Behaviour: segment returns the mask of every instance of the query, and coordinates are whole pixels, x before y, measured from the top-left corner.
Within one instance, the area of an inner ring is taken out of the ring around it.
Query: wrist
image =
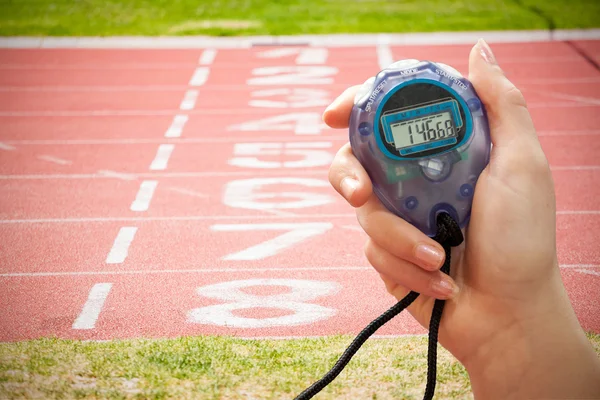
[[[550,282],[550,289],[539,294],[527,307],[521,307],[512,322],[479,347],[475,353],[463,362],[469,374],[475,399],[568,398],[598,398],[600,394],[600,361],[579,324],[558,275],[558,281]]]

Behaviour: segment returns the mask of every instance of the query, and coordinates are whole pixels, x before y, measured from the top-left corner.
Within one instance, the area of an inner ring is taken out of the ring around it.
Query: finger
[[[449,299],[455,297],[459,291],[458,287],[452,278],[446,274],[440,271],[426,271],[413,264],[398,258],[388,252],[372,240],[368,239],[365,248],[365,255],[372,266],[380,273],[388,277],[391,281],[400,285],[407,289],[438,299]]]
[[[355,157],[352,152],[351,146],[348,142],[338,151],[329,170],[329,180],[334,189],[339,193],[354,207],[360,207],[368,200],[372,193],[372,186],[371,181],[367,173],[361,164]]]
[[[443,265],[445,254],[443,247],[418,229],[401,218],[389,212],[381,203],[376,196],[372,195],[366,203],[357,210],[358,221],[368,236],[381,247],[396,257],[407,261],[429,271],[435,271]]]
[[[521,92],[504,74],[490,48],[485,41],[481,40],[471,49],[469,60],[469,79],[473,84],[478,95],[485,105],[490,125],[491,137],[494,146],[505,146],[517,139],[537,137],[535,129],[524,97]]]
[[[428,328],[432,309],[435,299],[430,297],[420,296],[406,309],[423,327]],[[399,301],[403,299],[410,291],[410,290],[394,281],[393,279],[383,273],[379,273],[380,277],[385,285],[386,291]]]
[[[349,119],[354,102],[354,98],[361,85],[356,85],[347,89],[327,107],[323,114],[323,121],[332,128],[347,128],[349,125]]]

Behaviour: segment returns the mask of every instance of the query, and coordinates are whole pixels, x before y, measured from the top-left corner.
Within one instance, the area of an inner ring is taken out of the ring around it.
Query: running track
[[[319,118],[324,107],[347,86],[362,82],[392,60],[411,57],[443,61],[466,73],[469,45],[365,47],[256,47],[244,49],[1,49],[0,56],[0,341],[11,341],[50,336],[90,339],[226,334],[247,337],[291,337],[347,333],[354,334],[393,303],[363,255],[364,234],[360,232],[352,209],[331,189],[326,172],[336,150],[347,141],[347,132],[327,129]],[[505,71],[525,93],[556,181],[558,208],[558,249],[562,275],[583,328],[600,333],[600,164],[600,71],[592,64],[600,62],[600,41],[577,41],[570,44],[563,42],[495,44],[494,49]],[[408,315],[401,315],[377,333],[383,335],[416,334],[425,332]]]

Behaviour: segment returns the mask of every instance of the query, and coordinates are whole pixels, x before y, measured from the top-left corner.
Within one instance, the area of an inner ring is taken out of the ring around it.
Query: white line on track
[[[107,92],[140,91],[144,92],[149,91],[173,91],[180,92],[189,88],[187,85],[147,85],[143,86],[135,85],[103,86],[99,85],[95,86],[72,86],[48,85],[46,86],[0,86],[0,92],[38,92],[42,91],[51,92]],[[570,78],[566,77],[564,78],[516,78],[512,81],[518,86],[529,84],[536,85],[566,84],[575,85],[579,84],[583,85],[591,83],[600,83],[600,77],[586,77]],[[241,90],[248,90],[248,86],[244,84],[212,84],[204,89],[206,91],[231,91],[238,92]],[[349,86],[356,85],[358,82],[337,82],[327,86],[331,89],[339,89],[340,92]]]
[[[127,257],[129,247],[134,238],[137,231],[137,227],[121,227],[115,239],[112,247],[106,259],[106,264],[119,264],[124,262]]]
[[[0,273],[0,278],[31,277],[66,276],[112,275],[143,275],[166,274],[181,274],[214,273],[262,272],[270,272],[274,271],[281,272],[296,271],[294,272],[311,271],[373,271],[372,267],[366,266],[315,266],[311,267],[274,267],[270,268],[266,267],[248,268],[193,268],[171,269],[151,269],[129,270],[107,271],[71,271],[49,272],[24,272]],[[577,265],[560,265],[560,269],[575,269],[584,267],[587,268],[600,268],[600,265]]]
[[[176,138],[181,137],[182,132],[185,125],[189,119],[188,115],[178,114],[174,118],[171,124],[165,133],[164,137],[171,138]]]
[[[199,91],[194,89],[190,89],[185,92],[184,98],[181,103],[180,105],[180,109],[183,110],[192,110],[195,106],[197,99]],[[170,110],[166,110],[161,113],[171,114],[174,113]]]
[[[578,269],[575,271],[582,273],[590,275],[600,276],[600,271],[595,271],[583,269]]]
[[[269,220],[292,219],[304,220],[305,219],[319,219],[356,217],[354,213],[350,214],[300,214],[293,217],[273,215],[231,215],[223,216],[211,215],[189,216],[142,217],[93,217],[71,218],[51,218],[29,219],[8,219],[0,220],[0,224],[42,223],[79,223],[102,222],[137,222],[160,221],[170,222],[173,221],[213,221],[250,220]]]
[[[137,179],[137,175],[129,173],[124,173],[115,171],[107,170],[99,170],[96,175],[99,177],[110,178],[118,179],[121,180],[132,181]]]
[[[253,171],[217,171],[195,172],[152,172],[130,173],[121,173],[114,171],[101,170],[97,173],[83,174],[24,174],[0,175],[0,180],[51,180],[106,179],[134,180],[140,178],[184,178],[207,177],[234,177],[255,176],[259,177],[264,176],[277,176],[281,175],[281,171],[275,170],[263,170],[259,172]],[[551,166],[551,171],[566,171],[570,172],[583,171],[596,171],[600,170],[600,165],[588,165],[576,166]],[[299,169],[286,171],[285,175],[296,176],[318,176],[327,177],[328,170],[320,169],[308,170]],[[163,164],[157,163],[157,168]]]
[[[343,213],[339,214],[297,214],[293,216],[265,215],[201,215],[179,216],[149,217],[85,217],[63,218],[45,218],[23,219],[6,219],[0,220],[0,224],[32,224],[55,223],[88,223],[95,222],[99,223],[110,222],[166,222],[181,221],[185,222],[200,221],[219,221],[252,220],[275,220],[288,219],[293,220],[318,219],[325,220],[331,218],[356,218],[355,213]],[[574,210],[572,211],[558,211],[556,215],[600,215],[600,210]]]
[[[199,66],[200,65],[211,65],[214,61],[217,53],[216,49],[207,49],[202,52],[202,53],[198,61]]]
[[[134,270],[106,271],[77,271],[55,272],[8,273],[1,273],[0,277],[33,277],[56,276],[76,276],[99,275],[134,275],[157,274],[174,274],[197,273],[229,273],[246,272],[297,271],[357,271],[372,270],[372,268],[359,266],[347,266],[333,267],[326,266],[322,267],[295,267],[287,268],[283,267],[263,268],[232,268],[180,269],[156,269]]]
[[[141,182],[139,190],[135,198],[130,207],[130,210],[137,212],[147,211],[148,209],[158,183],[157,181],[153,180],[145,180]]]
[[[174,144],[161,144],[158,148],[156,155],[150,166],[150,170],[156,171],[157,170],[165,170],[167,167],[169,159],[174,149]]]
[[[139,144],[174,143],[230,143],[253,142],[292,142],[315,141],[315,136],[303,136],[301,135],[293,137],[256,136],[234,137],[236,136],[219,137],[206,132],[207,137],[194,137],[190,138],[172,137],[167,140],[159,138],[139,138],[73,139],[5,140],[4,143],[10,145],[82,145]],[[577,136],[600,135],[600,130],[559,130],[555,131],[539,131],[537,135],[541,137],[548,136]],[[339,141],[348,142],[347,136],[334,135],[319,135],[318,141]]]
[[[202,198],[210,198],[210,196],[206,194],[198,192],[183,188],[175,187],[169,187],[168,190],[178,193],[190,196]]]
[[[389,36],[383,34],[379,36],[378,43],[376,49],[378,64],[381,70],[391,65],[394,61],[393,56],[390,46],[389,42],[390,44]]]
[[[71,329],[82,330],[86,330],[93,329],[104,305],[106,299],[112,287],[112,283],[97,283],[90,290],[86,303],[85,303],[81,312],[73,324]]]
[[[126,70],[186,70],[197,65],[211,65],[202,63],[202,54],[197,64],[192,62],[172,63],[153,63],[149,64],[131,63],[106,63],[98,64],[86,63],[62,64],[50,63],[0,63],[0,70],[83,70],[87,71]],[[581,55],[568,55],[535,57],[502,57],[502,65],[516,64],[581,63]],[[295,61],[299,65],[322,65],[326,63],[329,51],[325,48],[304,48]],[[366,68],[372,66],[372,62],[368,60],[358,59],[354,56],[346,57],[339,55],[338,61],[348,63],[347,68]],[[248,64],[238,62],[221,62],[218,67],[222,70],[247,70]],[[468,66],[468,59],[461,57],[444,57],[441,61],[454,66]],[[167,90],[171,90],[175,85],[163,85]],[[141,88],[140,90],[151,90],[159,85],[150,85],[150,89]],[[32,91],[27,87],[20,87],[24,91]],[[17,85],[14,90],[19,90]]]
[[[110,110],[54,111],[0,111],[0,117],[96,117],[141,116],[156,116],[173,115],[180,110],[133,110]],[[224,107],[222,108],[206,108],[190,111],[188,115],[257,115],[256,109],[245,108],[233,109]],[[528,103],[528,109],[541,109],[556,108],[571,109],[576,108],[580,109],[593,108],[599,108],[600,104],[581,103],[571,101],[567,102],[560,102]],[[181,104],[180,109],[185,110],[193,110],[198,94],[198,90],[188,90]],[[314,112],[322,112],[322,107],[314,107]]]
[[[208,79],[209,74],[210,70],[208,67],[198,67],[195,71],[189,82],[190,87],[191,86],[201,86],[205,84]]]
[[[3,142],[0,142],[0,150],[9,150],[7,151],[15,150],[15,147],[11,145],[7,144]]]
[[[48,155],[41,155],[37,157],[37,158],[41,160],[50,162],[61,165],[68,165],[72,164],[72,161],[66,160],[56,157]]]
[[[381,41],[381,34],[343,34],[321,35],[308,35],[256,36],[238,37],[180,36],[172,37],[90,37],[67,38],[55,37],[36,37],[28,36],[0,38],[0,48],[101,48],[200,49],[250,48],[258,43],[269,45],[303,45],[309,47],[354,47],[378,45]],[[521,30],[411,33],[386,34],[390,45],[415,46],[425,45],[474,44],[482,37],[489,43],[542,42],[568,40],[600,39],[600,29],[560,29],[556,30]]]
[[[103,170],[95,174],[60,174],[0,175],[0,180],[21,180],[66,179],[102,179],[113,178],[123,180],[134,180],[137,178],[161,178],[202,177],[219,177],[242,176],[279,176],[283,172],[275,170],[264,170],[259,172],[251,171],[237,171],[193,172],[160,172],[152,173],[148,172],[138,173],[121,173]],[[295,176],[309,176],[313,175],[322,176],[326,176],[328,170],[316,170],[308,171],[299,169],[294,171],[287,171],[284,175]]]

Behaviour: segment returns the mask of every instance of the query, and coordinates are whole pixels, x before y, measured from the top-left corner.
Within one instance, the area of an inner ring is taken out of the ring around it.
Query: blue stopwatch
[[[410,59],[396,62],[366,81],[356,94],[349,125],[350,142],[354,154],[364,167],[372,180],[374,191],[383,204],[392,212],[415,226],[429,236],[435,236],[437,228],[436,220],[439,213],[446,212],[463,228],[468,224],[475,187],[480,174],[488,163],[491,149],[488,121],[485,110],[471,83],[452,67],[444,64]]]

